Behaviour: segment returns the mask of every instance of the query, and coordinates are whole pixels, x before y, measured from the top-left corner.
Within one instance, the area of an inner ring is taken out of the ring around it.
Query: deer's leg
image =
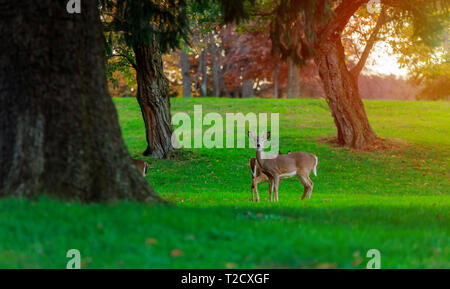
[[[252,202],[254,202],[254,180],[252,179],[251,191],[252,195]]]
[[[308,199],[312,198],[311,197],[312,192],[314,184],[313,183],[309,177],[309,176],[306,178],[309,184],[309,186]]]
[[[278,176],[277,175],[274,179],[275,195],[275,201],[278,202],[278,189],[280,181],[280,177]]]
[[[307,177],[301,176],[303,175],[298,175],[298,176],[304,187],[304,192],[301,198],[301,200],[305,200],[304,199],[309,190],[309,184],[306,178]]]
[[[272,194],[274,188],[274,184],[272,179],[269,179],[269,188],[270,202],[272,202],[273,201]]]
[[[254,183],[254,188],[256,195],[256,202],[259,202],[260,198],[259,200],[259,195],[257,187],[258,183],[258,182],[256,179]]]

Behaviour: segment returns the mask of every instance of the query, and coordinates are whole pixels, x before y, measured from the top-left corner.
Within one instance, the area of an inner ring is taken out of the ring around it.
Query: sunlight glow
[[[368,59],[363,72],[364,74],[387,75],[394,75],[398,77],[405,78],[407,77],[408,72],[407,68],[401,68],[398,62],[398,56],[393,53],[391,48],[385,43],[376,43]]]

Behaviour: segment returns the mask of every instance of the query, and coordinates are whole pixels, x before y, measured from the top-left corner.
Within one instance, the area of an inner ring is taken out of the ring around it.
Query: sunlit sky
[[[397,61],[397,56],[391,52],[389,46],[384,43],[376,43],[365,66],[363,73],[368,74],[391,75],[391,74],[395,75],[399,77],[406,77],[408,72],[406,68],[401,68]]]

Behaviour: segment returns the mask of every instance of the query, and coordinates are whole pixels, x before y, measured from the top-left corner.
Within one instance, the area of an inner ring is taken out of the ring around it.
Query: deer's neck
[[[262,167],[263,167],[264,159],[262,157],[263,151],[261,150],[257,150],[256,153],[256,157],[258,164]]]

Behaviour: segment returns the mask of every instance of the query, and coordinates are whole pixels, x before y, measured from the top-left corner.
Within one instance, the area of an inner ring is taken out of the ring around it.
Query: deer
[[[256,158],[252,157],[249,162],[252,178],[251,190],[252,196],[252,202],[255,202],[255,194],[256,196],[256,202],[259,202],[259,195],[257,185],[261,182],[268,181],[268,179],[267,175],[261,172],[261,169],[257,162]],[[288,151],[287,153],[288,155],[292,152]],[[281,152],[278,153],[281,154]]]
[[[248,130],[248,136],[254,141],[256,148],[256,159],[260,167],[261,172],[267,176],[269,183],[270,201],[279,201],[278,196],[278,189],[281,178],[288,178],[296,175],[304,186],[304,191],[301,199],[304,200],[307,194],[309,200],[310,199],[314,185],[309,176],[312,171],[316,177],[317,175],[318,156],[305,152],[295,152],[287,154],[269,155],[264,153],[264,144],[270,137],[270,132],[263,136],[255,136]]]
[[[142,175],[144,177],[146,176],[148,169],[148,163],[144,161],[138,159],[134,159],[133,157],[133,161],[135,165],[138,170]]]

